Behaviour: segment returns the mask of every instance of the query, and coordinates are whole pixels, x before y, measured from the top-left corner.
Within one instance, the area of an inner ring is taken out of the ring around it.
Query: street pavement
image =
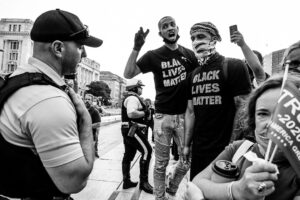
[[[111,123],[101,127],[99,137],[99,152],[100,158],[95,161],[93,170],[89,178],[87,186],[80,192],[71,196],[76,200],[145,200],[155,200],[154,195],[148,194],[143,191],[139,190],[139,187],[122,190],[122,172],[121,165],[124,149],[123,141],[120,128],[121,124],[119,121],[115,123]],[[131,179],[134,181],[139,181],[139,161],[140,155],[138,152],[132,163],[131,170]],[[188,175],[186,175],[181,184],[177,193],[177,200],[181,200],[188,180]],[[153,181],[154,153],[153,151],[149,172],[149,182],[153,187]],[[177,161],[171,160],[169,166],[175,163]],[[149,138],[152,136],[149,133]]]
[[[88,183],[84,190],[79,193],[71,196],[76,200],[107,200],[110,196],[119,186],[122,181],[121,162],[123,153],[122,144],[122,138],[120,130],[120,122],[119,122],[100,127],[99,140],[99,146],[98,146],[100,158],[95,160],[94,167],[92,172],[89,178]]]

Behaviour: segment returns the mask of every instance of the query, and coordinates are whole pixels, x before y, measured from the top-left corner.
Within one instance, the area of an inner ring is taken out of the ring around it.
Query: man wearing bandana
[[[188,104],[185,116],[185,140],[183,153],[185,161],[190,152],[190,146],[192,143],[192,152],[191,171],[190,175],[191,179],[197,174],[209,165],[224,148],[229,143],[232,131],[234,119],[239,102],[251,91],[251,86],[248,73],[247,68],[242,60],[230,58],[226,58],[218,53],[215,47],[217,42],[222,41],[216,26],[209,22],[197,23],[191,27],[190,33],[194,52],[201,66],[194,70],[192,74],[187,80],[187,86],[189,91],[188,98]]]
[[[150,50],[137,60],[139,52],[144,43],[149,30],[144,32],[142,27],[136,34],[133,51],[131,53],[124,71],[124,78],[132,78],[138,74],[152,72],[154,76],[154,80],[156,92],[155,103],[154,133],[155,139],[155,154],[154,179],[154,191],[156,200],[172,199],[174,198],[181,180],[189,169],[189,163],[183,163],[181,158],[177,164],[173,176],[168,179],[167,188],[166,187],[166,170],[170,157],[170,150],[171,140],[173,137],[178,146],[179,155],[182,155],[183,143],[183,113],[185,112],[187,104],[187,91],[184,83],[188,74],[194,70],[198,65],[197,59],[192,51],[178,44],[177,41],[179,39],[178,30],[179,30],[173,17],[167,16],[158,21],[159,34],[163,39],[164,45],[154,50]]]

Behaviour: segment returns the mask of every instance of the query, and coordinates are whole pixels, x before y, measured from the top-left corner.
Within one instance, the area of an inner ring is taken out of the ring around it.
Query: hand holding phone
[[[229,27],[230,33],[230,39],[231,37],[232,36],[234,32],[238,30],[237,27],[237,25],[233,25]],[[232,40],[231,41],[232,43]]]

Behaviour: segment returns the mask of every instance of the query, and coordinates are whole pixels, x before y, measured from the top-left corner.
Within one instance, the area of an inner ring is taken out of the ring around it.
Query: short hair
[[[175,19],[173,17],[169,16],[165,16],[161,18],[158,23],[158,28],[160,31],[161,24],[162,26],[162,21],[167,18],[173,19],[175,22]]]

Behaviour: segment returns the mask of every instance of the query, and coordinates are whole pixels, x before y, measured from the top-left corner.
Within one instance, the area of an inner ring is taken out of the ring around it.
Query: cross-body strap
[[[63,90],[65,89],[65,86],[60,86],[58,85],[50,79],[47,75],[40,73],[24,73],[12,77],[6,76],[0,88],[0,113],[5,103],[10,96],[19,89],[30,85],[51,85],[60,89]]]
[[[245,140],[240,146],[235,153],[232,159],[232,162],[235,163],[251,148],[254,144],[254,143],[248,140]]]

